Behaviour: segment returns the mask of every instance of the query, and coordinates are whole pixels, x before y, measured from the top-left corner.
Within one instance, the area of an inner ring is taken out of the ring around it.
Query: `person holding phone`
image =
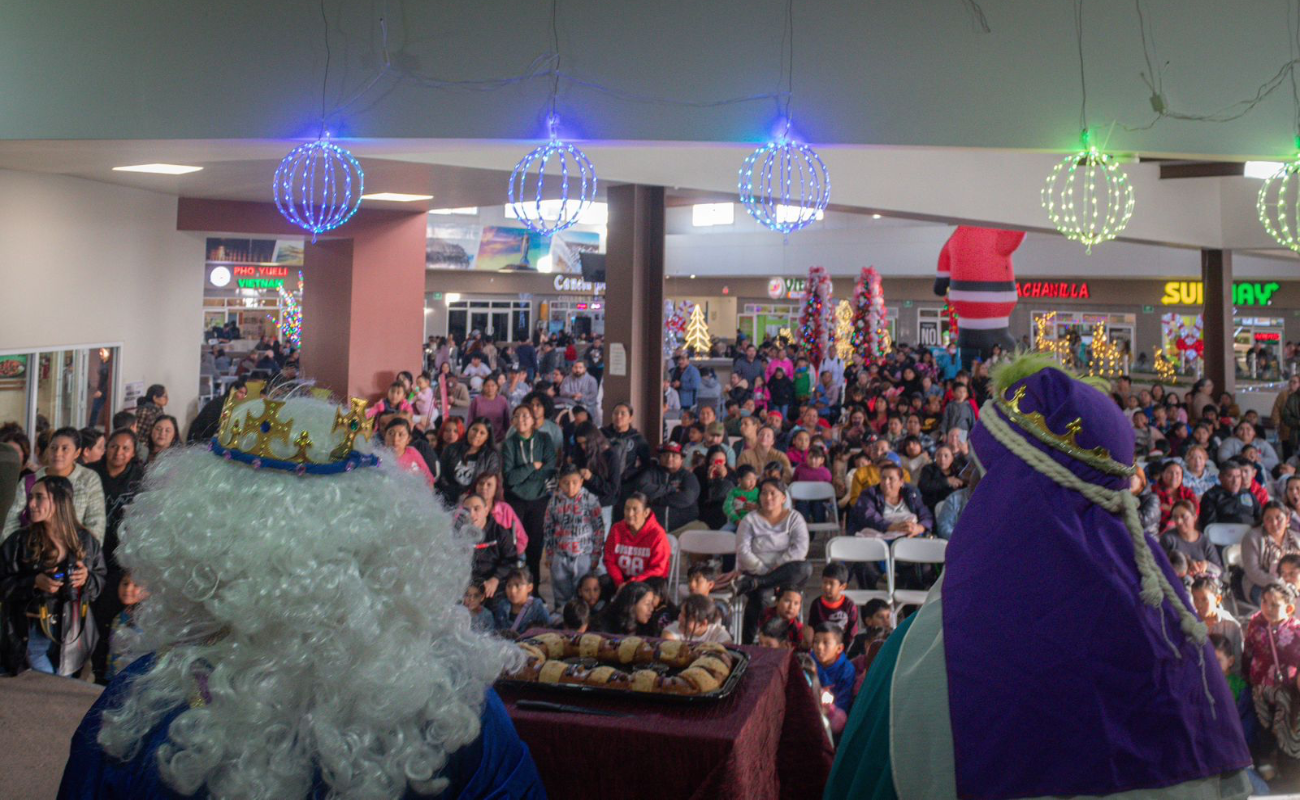
[[[27,498],[28,525],[7,539],[0,548],[0,602],[3,606],[4,638],[0,653],[0,666],[12,675],[28,669],[65,676],[76,676],[90,657],[98,635],[88,605],[99,596],[106,577],[106,566],[98,540],[78,522],[73,501],[73,483],[65,477],[47,475],[37,480]]]

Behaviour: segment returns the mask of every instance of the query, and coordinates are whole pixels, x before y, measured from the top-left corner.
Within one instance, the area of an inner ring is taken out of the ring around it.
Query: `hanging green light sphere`
[[[1089,254],[1093,245],[1114,239],[1124,230],[1132,215],[1135,201],[1133,188],[1115,158],[1087,144],[1085,134],[1085,148],[1066,157],[1055,166],[1047,178],[1041,194],[1042,204],[1055,228],[1069,239],[1083,243]]]
[[[1296,178],[1300,170],[1300,155],[1294,160],[1281,166],[1273,176],[1264,180],[1257,199],[1257,209],[1261,223],[1270,236],[1283,246],[1300,253],[1300,179]]]

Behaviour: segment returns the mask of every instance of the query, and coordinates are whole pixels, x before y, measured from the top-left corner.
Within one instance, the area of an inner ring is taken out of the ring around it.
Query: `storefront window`
[[[531,306],[529,302],[509,301],[479,300],[470,299],[453,302],[448,305],[447,320],[447,333],[462,342],[473,331],[478,331],[487,337],[499,341],[522,341],[528,338],[531,327]]]
[[[1280,380],[1284,339],[1284,322],[1283,318],[1263,317],[1234,317],[1234,353],[1237,377],[1264,380]]]
[[[37,429],[93,425],[107,430],[116,410],[114,398],[117,377],[115,369],[120,348],[114,347],[93,347],[0,354],[0,422],[16,421],[33,434]]]
[[[1034,324],[1031,339],[1037,339],[1040,322],[1047,327],[1042,334],[1058,342],[1066,342],[1070,344],[1068,365],[1083,368],[1089,357],[1089,349],[1099,325],[1105,325],[1106,339],[1119,349],[1120,371],[1128,372],[1131,368],[1133,356],[1132,350],[1136,325],[1136,314],[1101,312],[1075,312],[1034,310],[1030,313]]]

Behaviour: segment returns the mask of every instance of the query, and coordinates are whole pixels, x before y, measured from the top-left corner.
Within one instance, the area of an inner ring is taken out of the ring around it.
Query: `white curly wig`
[[[458,605],[470,576],[472,540],[455,532],[447,513],[422,482],[387,459],[380,466],[332,476],[304,476],[228,462],[204,449],[190,448],[160,458],[125,518],[119,559],[152,594],[135,617],[143,630],[134,654],[156,653],[154,665],[125,689],[123,704],[106,712],[97,740],[110,756],[130,760],[165,717],[182,707],[157,755],[159,774],[169,786],[187,795],[204,788],[212,797],[291,798],[308,796],[318,780],[337,798],[401,797],[407,790],[434,795],[447,786],[439,774],[451,753],[478,737],[485,690],[514,656],[505,644],[472,631],[468,613]],[[335,444],[334,405],[319,399],[290,398],[280,416],[311,432],[323,453]],[[206,703],[190,708],[198,673],[207,674]],[[246,407],[258,416],[261,400]]]

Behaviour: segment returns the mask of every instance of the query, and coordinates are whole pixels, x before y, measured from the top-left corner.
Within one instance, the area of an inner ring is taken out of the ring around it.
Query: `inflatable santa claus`
[[[1009,318],[1018,300],[1011,256],[1024,240],[1024,232],[966,226],[958,226],[941,251],[938,262],[938,274],[935,284],[935,293],[941,297],[946,293],[959,319],[958,345],[963,363],[967,365],[975,358],[987,358],[995,344],[1008,352],[1014,349],[1014,341],[1008,332]]]

